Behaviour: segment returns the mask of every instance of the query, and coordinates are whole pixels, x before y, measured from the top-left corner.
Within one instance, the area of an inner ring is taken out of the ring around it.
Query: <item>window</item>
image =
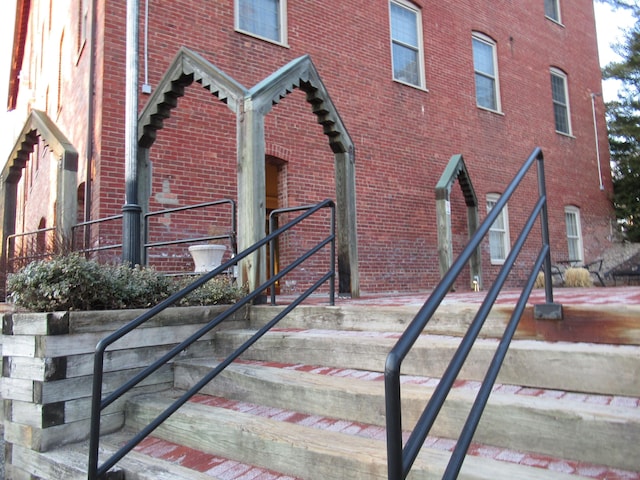
[[[581,230],[580,217],[580,212],[577,207],[569,206],[565,208],[565,217],[569,260],[583,262],[583,251]]]
[[[490,256],[492,264],[503,264],[510,250],[510,243],[508,223],[508,210],[506,204],[490,228],[489,234]],[[486,202],[488,214],[494,208],[500,196],[499,194],[488,194]]]
[[[391,38],[393,75],[394,80],[418,87],[424,87],[424,81],[421,20],[420,11],[407,4],[396,1],[390,1]]]
[[[286,0],[236,0],[236,29],[249,34],[268,40],[282,44],[286,44]]]
[[[88,32],[89,12],[89,0],[82,0],[78,2],[78,21],[77,44],[77,49],[79,53],[81,51],[87,39]]]
[[[477,106],[496,111],[500,110],[498,90],[497,59],[495,42],[483,35],[479,34],[474,34],[472,39],[473,53]]]
[[[560,23],[560,15],[559,0],[544,0],[545,12],[545,16],[555,21],[556,22]]]
[[[568,98],[567,79],[566,75],[562,71],[555,69],[551,69],[551,76],[552,98],[553,103],[555,123],[555,127],[557,132],[569,135],[571,134],[570,115]]]

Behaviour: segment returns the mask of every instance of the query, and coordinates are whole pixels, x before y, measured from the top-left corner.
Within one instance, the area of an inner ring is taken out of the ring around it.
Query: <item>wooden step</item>
[[[640,459],[632,451],[640,441],[640,409],[638,399],[626,398],[608,399],[600,396],[570,395],[561,398],[553,391],[542,392],[529,389],[528,394],[515,394],[513,386],[499,385],[492,394],[474,440],[487,445],[628,470],[640,471]],[[336,418],[383,427],[385,423],[384,386],[382,375],[374,372],[335,370],[296,365],[267,366],[249,363],[232,365],[201,391],[206,394],[314,415]],[[438,437],[457,438],[474,400],[479,386],[476,382],[472,389],[465,383],[451,392],[432,433]],[[404,429],[412,430],[433,391],[433,386],[416,384],[420,379],[406,378],[402,388]],[[199,359],[177,363],[175,373],[176,388],[188,389],[218,363],[214,360]],[[433,384],[428,378],[424,383]]]
[[[639,397],[640,393],[640,346],[513,340],[498,379],[500,383],[567,391]],[[269,332],[246,353],[242,358],[297,364],[320,365],[383,372],[387,354],[396,342],[399,335],[393,332],[328,330],[310,329],[306,330],[280,329]],[[460,340],[459,336],[421,335],[403,364],[403,374],[436,377],[441,377]],[[497,347],[497,340],[478,338],[459,377],[470,380],[482,380]],[[228,330],[215,335],[215,352],[221,356],[228,354],[254,334],[253,330]]]
[[[327,425],[317,421],[311,426],[279,421],[275,419],[220,407],[207,405],[207,396],[195,402],[189,402],[154,432],[154,436],[207,452],[309,480],[342,479],[370,480],[387,478],[385,440],[354,435],[341,431],[332,431],[331,422],[327,428],[318,428]],[[585,477],[477,456],[469,456],[462,468],[460,479],[535,479],[574,480]],[[129,403],[127,411],[127,423],[130,428],[138,429],[150,421],[181,392],[160,396],[141,396]],[[431,479],[440,478],[448,460],[449,452],[425,446],[414,464],[411,479]]]
[[[87,480],[88,442],[81,442],[47,452],[41,453],[21,447],[13,446],[12,461],[7,467],[7,479],[38,478],[56,480]],[[108,480],[225,480],[226,477],[218,476],[211,472],[201,472],[196,469],[188,468],[162,458],[158,455],[153,456],[133,450],[108,473]],[[100,456],[101,462],[116,451],[133,433],[123,431],[101,437]]]
[[[533,304],[526,307],[514,337],[522,339],[629,345],[640,345],[640,305],[615,303],[604,301],[599,304],[572,304],[563,302],[563,321],[538,320],[533,317]],[[373,303],[369,306],[344,303],[334,306],[305,305],[299,306],[279,323],[279,328],[315,329],[374,330],[400,333],[404,331],[419,311],[421,304],[399,305],[382,305]],[[425,333],[458,336],[463,336],[479,309],[479,298],[477,294],[472,301],[443,302],[425,327]],[[517,298],[511,298],[508,302],[494,304],[479,336],[487,338],[501,338],[511,315]],[[284,306],[253,306],[250,311],[251,326],[256,329],[270,321]],[[602,295],[606,295],[606,290],[602,290]],[[535,303],[542,303],[540,298]]]

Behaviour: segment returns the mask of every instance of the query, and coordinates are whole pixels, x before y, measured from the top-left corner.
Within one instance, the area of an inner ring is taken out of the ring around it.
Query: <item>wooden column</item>
[[[453,262],[452,253],[452,244],[451,211],[449,196],[448,195],[444,198],[436,198],[437,229],[438,243],[438,255],[441,279],[445,275]]]
[[[266,203],[265,182],[265,140],[264,109],[260,108],[260,103],[249,97],[245,97],[238,116],[238,137],[237,141],[238,149],[238,250],[242,251],[264,238],[265,234],[266,216],[265,207]],[[266,281],[266,246],[240,261],[238,270],[239,280],[242,285],[247,285],[250,292]]]
[[[56,195],[56,228],[57,240],[65,243],[71,241],[72,235],[72,228],[77,222],[77,211],[78,207],[77,194],[77,172],[78,158],[77,153],[65,151],[58,162],[56,185],[57,190]]]
[[[337,242],[339,294],[349,294],[354,298],[360,297],[359,284],[356,225],[355,176],[354,148],[350,145],[349,152],[335,154],[335,173],[337,216]]]

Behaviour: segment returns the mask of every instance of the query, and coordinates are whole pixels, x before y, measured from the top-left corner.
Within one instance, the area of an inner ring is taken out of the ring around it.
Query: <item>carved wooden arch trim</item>
[[[77,200],[76,191],[77,185],[78,153],[76,149],[44,111],[32,110],[2,171],[2,181],[0,185],[0,214],[2,269],[6,272],[7,237],[15,233],[15,224],[17,204],[17,187],[30,155],[33,151],[35,146],[40,140],[49,147],[52,153],[59,159],[56,189],[56,213],[57,221],[56,228],[61,238],[70,238],[71,229],[76,220],[77,208]]]
[[[178,99],[184,95],[184,89],[195,81],[199,83],[237,114],[242,102],[249,100],[266,115],[274,105],[278,103],[297,87],[305,92],[312,109],[329,140],[330,147],[334,153],[348,153],[353,151],[353,143],[309,55],[305,55],[292,61],[269,76],[249,90],[201,56],[185,47],[181,47],[177,54],[139,117],[138,128],[139,145],[148,149],[155,140],[157,130],[163,129],[163,121],[170,116],[171,110],[177,107]]]
[[[305,55],[292,61],[272,74],[249,90],[249,96],[252,100],[255,108],[260,109],[263,114],[267,114],[273,106],[277,104],[297,87],[306,93],[306,99],[312,108],[312,112],[316,115],[318,122],[323,128],[324,133],[329,139],[330,147],[334,153],[348,153],[353,150],[353,143],[338,113],[318,72],[309,55]]]
[[[478,207],[477,198],[465,163],[462,154],[457,154],[452,156],[438,182],[436,186],[436,199],[449,199],[452,187],[456,180],[459,181],[465,200],[465,204],[469,207]]]
[[[22,130],[10,155],[2,175],[3,182],[18,182],[29,157],[40,138],[62,162],[62,169],[77,173],[78,163],[78,152],[65,136],[53,122],[46,113],[38,110],[32,110]]]
[[[231,111],[237,114],[240,103],[248,92],[246,88],[198,54],[182,46],[139,116],[138,125],[138,141],[140,146],[149,149],[156,139],[156,132],[163,128],[163,121],[170,116],[171,110],[177,107],[179,97],[184,96],[185,88],[195,82],[199,83],[221,101],[226,104]]]

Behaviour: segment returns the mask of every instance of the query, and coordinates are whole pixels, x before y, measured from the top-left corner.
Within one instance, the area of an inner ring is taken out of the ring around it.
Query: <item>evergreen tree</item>
[[[615,46],[616,51],[621,57],[621,61],[611,63],[604,68],[603,75],[605,79],[618,79],[621,83],[618,99],[607,104],[607,121],[609,129],[609,142],[613,167],[614,205],[617,217],[621,221],[621,225],[627,239],[631,241],[640,241],[640,6],[636,0],[606,0],[615,7],[627,9],[635,19],[635,24],[626,34],[622,44]]]

